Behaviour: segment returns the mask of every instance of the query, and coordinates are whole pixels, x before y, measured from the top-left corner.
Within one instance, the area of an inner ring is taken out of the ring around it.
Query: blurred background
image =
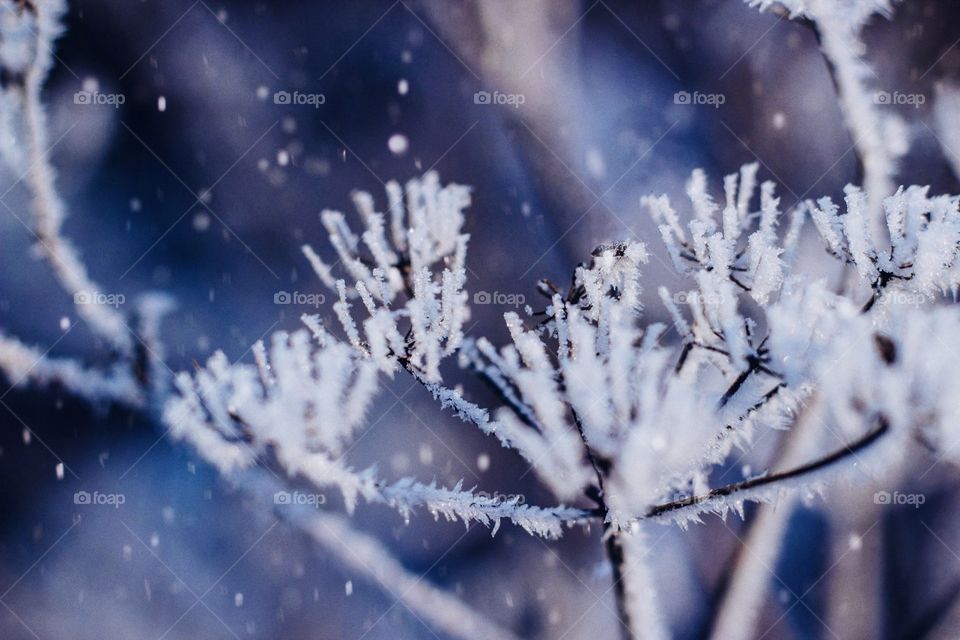
[[[663,320],[655,286],[690,287],[666,267],[655,228],[638,206],[640,195],[666,192],[679,204],[690,170],[703,166],[719,193],[722,175],[759,160],[761,180],[775,180],[784,210],[805,197],[834,196],[856,176],[856,162],[826,66],[810,29],[734,0],[690,0],[686,2],[447,0],[363,1],[73,0],[46,95],[60,189],[71,210],[64,230],[80,249],[95,281],[131,306],[140,293],[169,291],[179,304],[163,331],[172,369],[188,369],[221,348],[231,360],[250,359],[249,345],[276,330],[296,328],[304,311],[333,318],[329,303],[298,303],[323,290],[299,251],[304,241],[331,256],[318,215],[324,207],[350,212],[352,190],[369,190],[384,207],[383,183],[438,170],[442,180],[472,185],[468,290],[492,301],[475,306],[469,334],[503,342],[502,314],[520,303],[543,309],[535,288],[541,276],[566,285],[574,268],[600,242],[639,237],[656,253],[647,270],[648,319]],[[0,393],[0,638],[433,638],[434,634],[388,594],[346,572],[304,538],[244,499],[185,447],[172,443],[153,425],[119,411],[4,385]],[[912,476],[890,481],[925,492],[925,505],[874,509],[871,486],[838,491],[843,518],[816,502],[795,513],[781,563],[771,568],[769,597],[759,625],[767,638],[957,637],[956,598],[960,544],[954,474],[931,458]],[[391,547],[406,566],[529,638],[616,638],[610,578],[597,532],[572,531],[557,543],[543,543],[506,524],[498,534],[417,516],[408,524],[384,506],[360,506],[354,521]],[[525,496],[529,504],[553,503],[520,459],[441,411],[411,379],[389,382],[350,461],[358,468],[377,462],[382,474]],[[950,164],[960,150],[942,149],[932,111],[937,85],[960,77],[960,16],[956,2],[901,3],[890,21],[877,18],[865,33],[875,89],[925,96],[922,104],[893,105],[913,135],[898,182],[931,185],[932,193],[959,192]],[[51,354],[97,359],[101,348],[75,313],[32,247],[27,192],[14,175],[0,176],[0,328],[32,344],[53,345]],[[688,531],[663,528],[655,541],[654,566],[662,582],[661,600],[678,638],[702,637],[743,531],[742,522],[713,519]],[[123,493],[125,502],[115,508],[74,505],[75,491]],[[829,274],[836,265],[808,243],[810,272]],[[778,440],[772,435],[746,463],[763,469]],[[102,105],[75,98],[82,90],[116,97]],[[833,629],[873,629],[877,635],[837,635]],[[468,384],[472,397],[486,404],[494,398]],[[738,469],[718,469],[717,478],[737,479]]]

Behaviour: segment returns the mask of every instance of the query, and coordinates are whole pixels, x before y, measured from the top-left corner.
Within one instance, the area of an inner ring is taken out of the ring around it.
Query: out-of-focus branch
[[[55,187],[55,172],[49,160],[50,143],[47,130],[47,119],[41,100],[41,91],[52,64],[52,44],[61,32],[60,17],[64,10],[62,2],[54,0],[27,4],[21,11],[21,20],[31,21],[35,38],[32,63],[23,72],[22,96],[23,126],[27,156],[27,166],[24,179],[32,195],[32,208],[39,251],[49,261],[58,280],[66,292],[79,302],[76,306],[77,313],[87,321],[94,333],[104,339],[114,348],[128,354],[132,346],[132,340],[124,325],[123,317],[116,309],[104,304],[97,304],[94,298],[99,289],[89,276],[86,268],[71,243],[62,236],[61,229],[66,213],[66,208]]]
[[[363,577],[395,598],[431,627],[453,637],[465,639],[520,640],[510,630],[493,622],[448,592],[438,588],[423,576],[418,576],[407,570],[379,540],[355,528],[347,518],[328,511],[290,505],[275,509],[276,514],[306,533],[348,570]],[[242,486],[265,504],[272,504],[275,492],[286,488],[263,470],[254,470],[246,473]]]
[[[13,386],[23,386],[30,385],[59,387],[68,392],[93,401],[105,400],[136,408],[143,407],[144,395],[127,367],[118,367],[108,373],[89,368],[74,359],[49,357],[38,349],[27,345],[12,337],[0,334],[0,370]]]
[[[865,2],[856,7],[834,0],[816,0],[805,4],[798,10],[793,2],[770,5],[770,11],[783,17],[796,18],[813,31],[823,55],[836,91],[844,122],[850,136],[857,163],[857,180],[868,194],[869,218],[872,232],[878,240],[886,237],[882,200],[893,193],[898,158],[906,152],[909,145],[906,129],[895,115],[882,113],[877,97],[884,94],[870,89],[867,82],[869,77],[877,75],[861,57],[864,47],[861,37],[862,30],[873,12],[880,9],[881,4]],[[760,5],[770,4],[762,0],[747,0]]]
[[[749,640],[756,636],[756,627],[764,598],[769,591],[769,568],[775,564],[795,502],[795,496],[788,496],[773,509],[760,507],[750,525],[746,538],[732,560],[732,568],[727,572],[729,579],[714,614],[710,637],[716,640]],[[805,458],[813,447],[815,439],[812,430],[803,428],[805,422],[799,419],[787,435],[780,456],[781,463],[788,463]],[[816,406],[810,406],[806,411],[816,410]]]

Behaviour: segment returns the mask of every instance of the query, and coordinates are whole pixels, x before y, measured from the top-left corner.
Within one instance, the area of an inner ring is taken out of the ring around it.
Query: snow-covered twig
[[[258,346],[257,365],[229,364],[220,352],[192,377],[181,373],[176,382],[181,395],[167,403],[166,418],[174,437],[186,439],[210,462],[228,474],[274,458],[290,476],[302,476],[319,488],[336,487],[342,493],[348,512],[354,509],[360,497],[369,502],[382,502],[399,510],[406,518],[420,505],[437,517],[491,526],[496,533],[501,519],[508,518],[532,534],[548,538],[560,537],[563,527],[588,518],[586,511],[564,507],[546,508],[523,504],[515,498],[504,500],[463,489],[460,483],[450,489],[405,478],[392,483],[377,478],[373,469],[354,471],[342,458],[352,439],[353,430],[363,421],[367,407],[377,392],[378,367],[370,360],[361,358],[350,346],[328,336],[325,343],[313,349],[306,330],[290,334],[275,334],[269,352]]]
[[[860,179],[869,199],[867,220],[872,233],[879,238],[884,234],[882,200],[894,191],[898,158],[905,154],[909,145],[907,127],[899,117],[879,107],[878,92],[868,85],[877,75],[863,58],[865,48],[860,34],[873,15],[889,16],[892,10],[891,0],[745,0],[762,10],[783,6],[791,18],[802,18],[813,30],[826,60],[836,89],[844,121],[857,155]]]
[[[12,337],[0,335],[0,369],[13,386],[48,386],[57,387],[91,401],[107,401],[135,408],[143,406],[144,393],[126,366],[116,366],[113,370],[106,372],[87,367],[77,360],[66,358],[54,358],[39,349],[27,345]]]
[[[50,146],[45,110],[41,98],[41,92],[53,63],[53,44],[62,32],[61,18],[67,9],[63,0],[37,0],[23,3],[0,2],[0,39],[5,44],[0,50],[0,66],[6,76],[21,79],[4,87],[0,108],[7,110],[0,118],[13,128],[13,121],[20,121],[26,157],[20,159],[16,154],[2,153],[4,158],[15,163],[12,168],[22,175],[32,195],[32,208],[38,251],[45,257],[64,290],[79,303],[75,309],[89,324],[94,333],[122,352],[129,353],[133,345],[132,338],[125,329],[122,315],[110,305],[96,303],[100,289],[88,274],[87,269],[73,246],[62,234],[62,225],[66,216],[66,207],[55,188],[55,172],[49,160]]]

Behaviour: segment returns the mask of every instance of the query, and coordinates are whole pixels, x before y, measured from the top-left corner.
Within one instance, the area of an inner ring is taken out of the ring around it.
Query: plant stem
[[[589,461],[594,470],[597,480],[597,485],[588,489],[587,496],[597,504],[602,522],[602,537],[605,541],[604,547],[611,567],[611,577],[618,620],[621,624],[621,635],[624,640],[633,640],[635,636],[631,624],[630,614],[626,602],[626,589],[624,569],[625,561],[624,551],[620,537],[622,535],[607,518],[609,511],[605,498],[604,479],[610,469],[610,462],[597,458],[587,441],[581,420],[575,411],[571,408],[575,423]]]

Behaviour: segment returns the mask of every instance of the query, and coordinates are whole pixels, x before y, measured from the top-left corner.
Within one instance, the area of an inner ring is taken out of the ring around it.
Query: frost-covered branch
[[[873,290],[865,304],[830,294],[817,282],[806,284],[796,278],[785,278],[785,296],[765,309],[769,338],[766,349],[756,350],[771,376],[781,381],[772,389],[781,400],[819,390],[825,405],[817,420],[798,423],[791,408],[749,420],[760,425],[771,418],[800,431],[806,464],[795,458],[790,472],[763,476],[711,491],[693,494],[651,509],[652,516],[680,507],[695,510],[698,504],[717,506],[722,514],[741,505],[729,499],[745,488],[754,500],[779,499],[794,493],[807,494],[837,477],[858,473],[857,467],[873,475],[896,469],[912,441],[926,433],[938,434],[934,449],[948,459],[953,430],[942,420],[953,410],[945,407],[923,409],[915,391],[902,391],[904,379],[920,374],[925,381],[913,388],[930,398],[946,392],[929,368],[953,348],[939,337],[957,333],[947,329],[941,316],[957,317],[955,310],[928,310],[936,295],[955,290],[958,243],[953,229],[960,217],[955,196],[929,197],[925,188],[909,187],[886,199],[882,205],[893,246],[877,242],[866,226],[864,199],[859,189],[848,187],[846,213],[827,199],[799,204],[798,211],[810,213],[830,253],[856,267],[864,289]],[[715,637],[752,637],[751,626],[743,621],[742,610],[758,607],[756,578],[767,571],[750,558],[732,579],[730,605],[722,610]],[[695,332],[664,291],[661,296],[674,318],[675,325],[689,346],[723,334],[715,328]],[[750,541],[775,553],[784,514],[758,519],[757,540]],[[835,430],[851,436],[850,444],[821,459],[810,459],[818,441]],[[669,243],[683,235],[667,200],[660,200],[655,213],[671,227],[664,234]],[[875,432],[866,431],[866,423],[889,416],[901,416]],[[694,325],[701,323],[700,291],[692,294]],[[742,370],[728,389],[741,390],[749,379]],[[913,355],[913,374],[906,374],[903,356],[907,351]],[[715,342],[708,353],[727,356],[724,346]],[[873,417],[850,410],[851,405],[870,408]],[[686,246],[683,265],[697,261]],[[837,353],[844,353],[844,367],[837,368]],[[767,396],[763,396],[759,411],[766,413]],[[744,633],[731,635],[731,625]],[[938,389],[930,396],[927,383]],[[833,424],[826,435],[820,427]]]
[[[861,37],[862,30],[875,14],[889,16],[892,11],[892,0],[745,0],[752,6],[765,10],[774,7],[784,7],[790,18],[805,20],[813,29],[829,68],[836,88],[843,117],[856,153],[863,187],[868,195],[867,218],[869,227],[877,237],[884,233],[882,206],[883,199],[893,192],[898,158],[906,153],[909,143],[906,126],[900,118],[878,106],[876,89],[870,87],[871,76],[877,75],[863,58],[866,49]]]
[[[317,349],[312,347],[309,334],[304,330],[291,334],[275,333],[269,352],[261,346],[255,348],[257,365],[229,364],[220,352],[193,376],[181,373],[175,381],[181,396],[170,401],[165,416],[174,437],[189,440],[207,460],[228,474],[274,459],[292,477],[301,476],[319,488],[333,487],[341,491],[347,510],[353,512],[359,498],[392,506],[407,518],[418,507],[423,507],[436,517],[492,526],[495,533],[504,517],[531,533],[549,538],[560,537],[564,524],[573,524],[588,517],[585,511],[565,507],[545,508],[522,504],[518,498],[502,499],[463,489],[461,483],[449,489],[404,478],[392,483],[377,478],[373,469],[356,471],[342,459],[378,390],[378,366],[351,347],[326,334]]]
[[[62,225],[66,216],[66,207],[55,188],[55,173],[49,158],[51,146],[41,92],[53,62],[53,44],[63,31],[61,20],[67,5],[61,0],[33,0],[27,3],[4,0],[0,5],[0,72],[9,79],[0,90],[0,127],[3,141],[0,145],[0,155],[16,174],[21,174],[32,195],[32,210],[38,251],[50,264],[60,284],[71,297],[85,303],[76,305],[77,313],[87,321],[94,333],[122,352],[129,353],[134,344],[125,328],[122,315],[110,305],[85,302],[95,298],[100,289],[92,279],[74,247],[62,234]]]
[[[126,366],[116,366],[109,373],[86,367],[78,361],[67,358],[54,358],[34,347],[29,346],[12,337],[0,335],[0,370],[13,386],[54,386],[92,401],[107,401],[138,408],[143,404],[144,396],[140,386]]]
[[[354,203],[366,230],[357,236],[341,212],[326,210],[320,216],[331,243],[353,284],[334,276],[332,270],[310,245],[304,245],[303,251],[320,280],[340,298],[333,309],[350,343],[356,348],[371,355],[383,372],[391,374],[403,363],[419,372],[427,382],[440,382],[440,360],[456,351],[463,339],[463,323],[470,318],[463,287],[466,281],[465,260],[469,235],[462,233],[464,220],[463,209],[470,204],[470,190],[460,185],[440,186],[437,174],[431,171],[420,180],[410,180],[403,190],[395,181],[387,184],[390,220],[388,240],[385,214],[376,212],[373,197],[365,192],[353,193]],[[358,298],[368,315],[361,335],[351,310]],[[400,295],[406,298],[402,306],[392,308]],[[401,332],[400,323],[407,324],[406,330]]]

